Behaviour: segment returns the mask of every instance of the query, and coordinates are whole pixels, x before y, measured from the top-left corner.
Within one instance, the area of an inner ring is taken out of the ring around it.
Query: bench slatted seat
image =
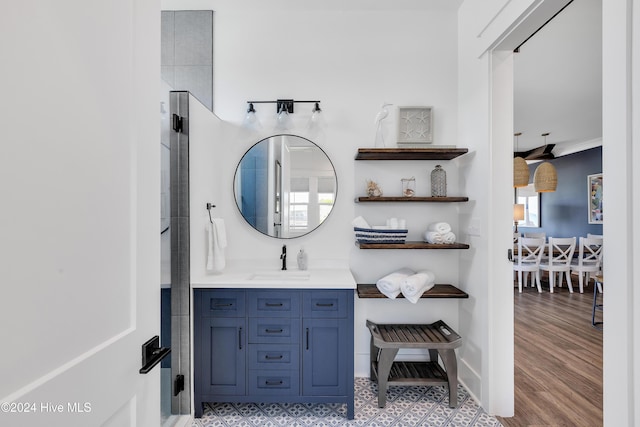
[[[429,324],[377,324],[368,320],[366,324],[371,333],[370,350],[370,378],[378,382],[378,405],[381,409],[386,403],[386,393],[389,385],[409,386],[420,385],[448,385],[449,391],[449,407],[457,407],[457,361],[454,349],[462,346],[462,338],[442,320]],[[425,362],[396,361],[395,358],[400,348],[422,348],[428,350],[430,360]],[[442,359],[444,370],[438,362],[438,355]]]

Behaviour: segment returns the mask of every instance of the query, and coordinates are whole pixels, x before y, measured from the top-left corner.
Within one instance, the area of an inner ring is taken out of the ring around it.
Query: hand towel
[[[369,229],[371,228],[370,226],[362,216],[357,216],[352,222],[353,227]]]
[[[429,225],[427,229],[430,231],[441,233],[446,233],[451,231],[451,225],[445,222],[436,222],[429,224]]]
[[[225,255],[225,249],[227,245],[226,233],[224,220],[220,218],[213,218],[212,222],[207,222],[208,246],[206,270],[218,272],[223,270],[226,264]]]
[[[453,232],[450,232],[442,234],[442,237],[443,243],[447,244],[451,244],[455,243],[456,239],[456,237],[454,233]]]
[[[429,243],[436,244],[440,244],[444,243],[443,236],[441,233],[434,231],[429,231],[425,232],[425,241]]]
[[[403,268],[387,275],[377,281],[376,285],[380,292],[389,298],[394,299],[400,294],[400,288],[402,280],[411,275],[415,274],[415,272],[408,268]]]
[[[422,270],[415,274],[404,278],[401,283],[401,291],[405,298],[414,304],[419,300],[423,293],[432,288],[435,284],[435,274],[427,270]]]

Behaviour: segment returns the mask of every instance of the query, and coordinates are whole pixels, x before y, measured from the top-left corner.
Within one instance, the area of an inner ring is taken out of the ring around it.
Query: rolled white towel
[[[451,244],[455,243],[456,239],[456,237],[454,233],[453,232],[450,232],[442,234],[442,237],[443,243],[447,244]]]
[[[355,227],[360,228],[364,228],[369,229],[371,228],[369,224],[367,222],[362,216],[358,216],[352,221],[352,225]]]
[[[428,231],[426,232],[425,233],[425,241],[432,244],[440,244],[444,243],[443,236],[441,233],[434,231]]]
[[[394,299],[399,295],[401,291],[400,289],[402,281],[407,277],[416,273],[408,268],[404,268],[393,272],[383,277],[377,281],[376,285],[380,292],[389,298]]]
[[[428,225],[428,231],[432,231],[442,233],[446,233],[451,231],[451,225],[445,222],[436,222]]]
[[[435,284],[435,275],[433,272],[426,270],[422,270],[413,275],[409,276],[402,280],[401,285],[401,291],[405,298],[414,304],[419,300],[423,293],[432,288]]]

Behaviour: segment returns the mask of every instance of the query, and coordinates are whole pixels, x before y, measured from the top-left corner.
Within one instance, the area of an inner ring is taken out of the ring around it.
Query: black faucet
[[[282,253],[280,257],[281,260],[282,258],[282,270],[287,270],[286,263],[286,245],[283,245],[282,248]]]

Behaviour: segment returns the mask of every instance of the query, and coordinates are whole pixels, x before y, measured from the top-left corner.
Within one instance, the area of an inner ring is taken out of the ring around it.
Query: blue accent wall
[[[602,146],[591,149],[550,160],[557,170],[558,184],[555,192],[547,193],[540,193],[541,215],[541,228],[523,227],[517,227],[521,233],[529,231],[544,231],[547,236],[558,237],[576,237],[585,236],[589,233],[596,234],[602,234],[602,224],[588,224],[588,217],[589,206],[587,175],[602,173]],[[541,163],[529,164],[531,175],[530,181],[533,182],[535,168]]]

